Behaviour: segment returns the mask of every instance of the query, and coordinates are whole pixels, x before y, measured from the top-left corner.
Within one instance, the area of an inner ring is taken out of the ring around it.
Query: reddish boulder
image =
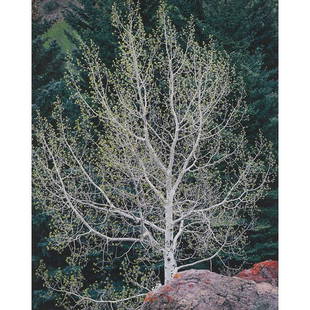
[[[236,277],[243,278],[243,279],[252,280],[258,283],[265,282],[272,283],[270,284],[278,286],[278,262],[276,261],[269,260],[255,264],[254,265],[251,269],[241,271],[241,272],[236,275]]]
[[[264,282],[260,283],[235,277],[230,277],[221,275],[205,270],[190,270],[178,273],[165,285],[147,295],[142,306],[141,310],[278,310],[278,297],[277,288],[269,283]]]

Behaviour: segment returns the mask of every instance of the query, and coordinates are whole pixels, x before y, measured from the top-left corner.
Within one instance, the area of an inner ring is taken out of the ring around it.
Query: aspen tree
[[[79,63],[80,70],[87,72],[90,87],[87,91],[81,87],[77,68],[68,67],[67,77],[73,98],[80,108],[81,116],[72,128],[67,120],[62,117],[62,106],[60,101],[56,104],[53,125],[41,119],[34,134],[38,145],[34,152],[34,178],[36,197],[52,216],[51,248],[60,250],[69,249],[72,255],[70,260],[83,265],[93,249],[102,252],[102,268],[116,256],[109,255],[109,249],[125,245],[129,253],[137,248],[138,264],[150,267],[161,261],[164,267],[164,282],[169,281],[177,271],[191,268],[227,253],[238,253],[245,241],[247,231],[251,226],[256,203],[264,194],[270,179],[270,171],[273,161],[269,143],[259,136],[254,148],[249,150],[241,120],[246,115],[241,84],[236,76],[227,56],[216,51],[211,43],[200,46],[194,39],[194,27],[192,21],[182,33],[178,33],[169,19],[165,5],[161,5],[158,11],[158,27],[150,34],[145,33],[138,8],[129,1],[127,15],[121,14],[114,7],[113,22],[119,36],[119,57],[110,72],[98,57],[98,51],[93,44],[82,44],[83,56]],[[131,285],[136,285],[136,289],[116,298],[110,286],[96,299],[76,281],[62,280],[49,282],[46,272],[44,278],[52,289],[63,293],[73,299],[80,309],[113,309],[114,304],[126,304],[125,309],[131,309],[127,303],[142,296],[156,284],[152,278],[132,277]],[[126,251],[121,255],[125,259],[129,258]]]

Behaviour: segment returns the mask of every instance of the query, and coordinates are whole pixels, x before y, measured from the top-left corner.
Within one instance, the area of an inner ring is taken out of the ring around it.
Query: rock
[[[141,310],[274,310],[278,309],[278,295],[277,288],[269,283],[264,282],[259,283],[241,278],[224,276],[205,270],[189,270],[183,272],[177,273],[172,280],[165,285],[147,295],[142,306]]]
[[[255,264],[254,265],[251,269],[245,270],[244,270],[236,275],[236,277],[238,277],[249,280],[252,280],[258,283],[265,282],[272,283],[270,284],[278,286],[278,262],[276,261],[269,260]]]

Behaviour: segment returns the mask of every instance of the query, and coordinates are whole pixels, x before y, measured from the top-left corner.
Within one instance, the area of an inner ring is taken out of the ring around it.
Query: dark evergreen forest
[[[219,50],[226,50],[238,75],[242,77],[244,84],[249,117],[243,124],[246,129],[249,141],[254,141],[254,137],[260,132],[271,141],[276,155],[278,151],[278,110],[278,4],[276,0],[166,0],[171,18],[178,30],[183,28],[192,15],[196,28],[196,39],[201,43],[212,39]],[[66,67],[66,54],[70,53],[74,60],[79,54],[78,41],[88,42],[92,41],[98,46],[101,59],[110,69],[118,51],[118,45],[111,22],[112,4],[116,2],[122,7],[123,0],[78,0],[72,1],[50,0],[46,1],[32,0],[32,95],[33,125],[36,126],[36,116],[38,112],[52,122],[52,108],[58,96],[65,105],[65,113],[72,122],[77,118],[79,111],[71,100],[64,78]],[[32,220],[32,265],[33,309],[55,309],[56,296],[45,288],[42,281],[36,274],[40,261],[44,261],[51,273],[59,270],[70,275],[73,267],[67,265],[65,251],[61,254],[48,248],[49,240],[49,225],[50,217],[37,200],[33,199]],[[246,249],[246,267],[254,263],[269,259],[278,260],[278,230],[277,177],[266,198],[260,201],[256,225],[249,233]],[[155,13],[160,1],[156,0],[150,1],[140,0],[142,17],[146,31],[150,31],[154,25]],[[53,26],[66,24],[62,34],[70,43],[67,47],[60,44],[59,37],[46,35]],[[240,263],[238,257],[227,257],[226,263],[234,266]],[[89,272],[91,281],[100,280],[100,274],[93,274],[86,267],[84,272]],[[110,270],[117,288],[118,276],[119,269]],[[216,260],[212,264],[213,271],[221,272],[221,265]],[[212,268],[207,262],[198,267],[204,269]],[[36,144],[35,138],[33,142],[34,148]]]

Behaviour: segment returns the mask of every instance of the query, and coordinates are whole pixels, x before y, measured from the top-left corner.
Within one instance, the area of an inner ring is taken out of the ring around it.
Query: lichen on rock
[[[236,277],[230,277],[221,275],[205,270],[190,270],[178,273],[165,285],[147,295],[143,304],[142,310],[260,310],[274,310],[278,309],[278,296],[277,287],[268,282],[261,282],[257,283],[252,280]]]

